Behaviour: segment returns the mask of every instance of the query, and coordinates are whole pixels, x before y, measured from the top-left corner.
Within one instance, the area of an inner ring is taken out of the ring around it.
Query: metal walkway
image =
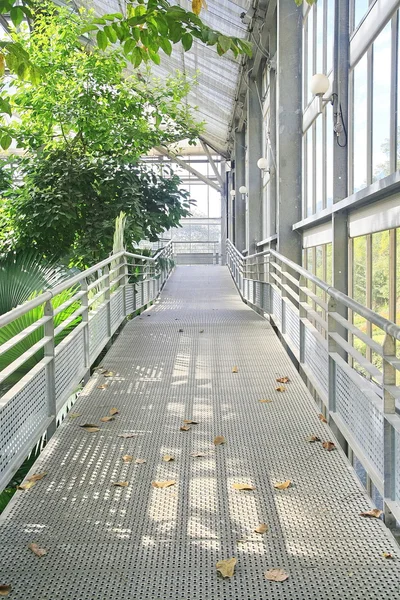
[[[72,411],[82,417],[65,419],[31,472],[48,474],[30,490],[19,492],[4,516],[1,531],[0,584],[12,584],[10,599],[27,600],[339,600],[400,599],[398,547],[381,520],[358,516],[372,506],[340,450],[326,452],[319,443],[307,443],[306,438],[313,433],[323,440],[333,440],[329,428],[319,421],[317,407],[269,324],[241,302],[226,267],[177,267],[156,306],[127,324],[102,363],[115,377],[93,376]],[[235,576],[223,580],[216,572],[217,561],[237,557]],[[284,568],[290,578],[281,583],[266,581],[264,572],[274,567]],[[34,541],[49,553],[38,559],[27,547]],[[113,422],[99,423],[113,406],[121,411]],[[92,434],[78,427],[85,422],[101,424],[101,430]],[[155,490],[152,481],[176,480],[176,486]],[[278,376],[290,377],[284,393],[275,391]],[[145,464],[123,463],[123,454],[145,459]],[[248,483],[256,488],[252,491],[236,491],[232,483]],[[290,479],[293,485],[285,490],[274,489],[273,483]],[[179,431],[184,419],[199,421],[188,431]],[[263,536],[252,531],[262,522],[270,527]],[[226,444],[215,448],[213,440],[216,435],[225,435]],[[115,481],[129,481],[129,487],[112,487]],[[174,462],[162,462],[165,453],[175,457]],[[394,560],[383,558],[384,551],[397,556]],[[205,452],[205,457],[191,457],[192,452]],[[117,437],[124,433],[136,433],[132,438]],[[108,382],[106,390],[97,387]]]

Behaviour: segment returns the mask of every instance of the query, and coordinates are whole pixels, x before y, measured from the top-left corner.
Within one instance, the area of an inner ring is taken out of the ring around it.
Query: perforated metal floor
[[[14,586],[10,599],[27,600],[335,600],[400,599],[398,547],[380,520],[361,518],[359,513],[372,507],[340,450],[329,452],[305,441],[311,433],[332,441],[330,430],[318,420],[316,406],[268,323],[241,302],[225,267],[178,267],[165,289],[160,303],[133,321],[129,322],[103,361],[103,366],[116,373],[105,390],[97,389],[105,380],[102,375],[93,376],[73,410],[82,417],[65,419],[31,473],[46,471],[48,475],[31,489],[18,494],[4,517],[1,529],[0,582]],[[101,424],[101,431],[91,434],[78,427],[85,422],[97,423],[113,406],[121,410],[115,421]],[[237,557],[236,574],[230,579],[222,579],[215,570],[217,560]],[[281,584],[264,580],[264,571],[276,567],[284,567],[290,578]],[[35,557],[27,548],[32,541],[49,551],[44,558]],[[291,377],[284,393],[275,392],[277,376]],[[167,489],[154,489],[150,482],[175,479],[177,484]],[[121,456],[127,454],[146,459],[146,464],[123,463]],[[257,489],[244,493],[231,488],[234,482],[251,484]],[[274,482],[292,479],[292,487],[281,491],[273,488]],[[199,421],[187,432],[179,431],[184,418]],[[215,448],[212,442],[215,435],[225,435],[227,444]],[[263,521],[270,527],[265,536],[252,532]],[[113,488],[112,481],[129,480],[128,488]],[[161,462],[164,454],[174,455],[175,462]],[[119,438],[118,434],[136,432],[133,438]],[[193,458],[191,452],[206,452],[206,457]],[[384,559],[381,553],[390,552],[398,558]],[[260,403],[259,399],[271,399],[272,403]]]

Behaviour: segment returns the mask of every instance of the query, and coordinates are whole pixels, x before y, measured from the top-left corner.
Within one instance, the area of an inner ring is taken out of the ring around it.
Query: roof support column
[[[288,258],[301,265],[302,240],[300,236],[292,230],[292,225],[301,219],[302,181],[302,109],[302,7],[297,7],[293,1],[283,0],[277,3],[277,165],[278,169],[277,178],[277,232],[278,236],[277,245],[277,250]]]
[[[246,185],[245,168],[245,154],[246,150],[245,145],[245,134],[243,130],[235,132],[235,200],[234,204],[235,208],[234,221],[234,242],[237,249],[241,252],[245,249],[245,230],[246,226],[245,219],[245,200],[239,192],[239,187]]]
[[[226,240],[228,236],[228,226],[227,228],[228,220],[228,198],[227,191],[226,162],[225,160],[221,160],[221,176],[223,183],[221,186],[221,191],[220,195],[221,199],[221,264],[224,265],[226,264]]]
[[[262,130],[264,126],[262,112],[261,100],[262,90],[262,73],[260,69],[254,79],[250,70],[248,81],[247,120],[247,178],[248,204],[247,225],[248,229],[247,248],[250,255],[257,251],[256,243],[262,240],[262,230],[263,216],[262,205],[263,201],[262,178],[261,172],[257,165],[258,159],[263,156],[263,142]]]

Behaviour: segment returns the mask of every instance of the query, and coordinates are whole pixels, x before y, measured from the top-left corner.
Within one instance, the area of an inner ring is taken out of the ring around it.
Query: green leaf
[[[0,112],[8,114],[10,117],[12,114],[12,112],[11,107],[9,101],[3,98],[0,98]]]
[[[251,58],[252,56],[252,44],[249,42],[245,40],[241,39],[237,39],[237,41],[239,48],[241,48],[245,53],[247,55]]]
[[[206,36],[204,41],[206,41],[208,45],[215,45],[218,41],[218,33],[212,30],[208,30],[210,31],[206,32]]]
[[[165,53],[169,56],[171,55],[172,49],[172,45],[168,39],[160,36],[159,41],[160,46]]]
[[[99,30],[96,37],[97,39],[97,43],[99,47],[101,50],[105,50],[107,47],[109,42],[106,34],[104,31],[100,30],[100,32]]]
[[[81,30],[81,34],[82,34],[90,32],[97,31],[98,29],[99,28],[95,25],[88,25]]]
[[[113,13],[111,14],[106,14],[102,17],[105,19],[109,21],[119,20],[123,20],[124,17],[122,13]]]
[[[10,11],[10,17],[13,23],[16,27],[20,25],[23,20],[24,20],[25,16],[24,12],[21,7],[17,6],[14,6]]]
[[[185,50],[185,51],[189,51],[191,49],[193,42],[193,38],[191,34],[187,32],[182,37],[181,41],[182,45]]]
[[[136,46],[136,42],[134,39],[130,38],[124,43],[123,48],[123,53],[127,56],[131,53]]]
[[[111,43],[116,43],[118,39],[118,38],[117,34],[113,27],[112,27],[108,25],[104,27],[104,31],[106,34],[108,38]]]
[[[169,39],[174,43],[176,43],[180,41],[184,33],[184,31],[180,24],[176,22],[171,22],[169,25]]]
[[[148,51],[149,56],[154,63],[158,65],[160,64],[160,57],[158,53],[156,53],[150,49]]]
[[[218,38],[218,42],[219,46],[223,49],[224,52],[226,52],[230,49],[231,45],[231,40],[230,38],[223,35],[219,35]]]
[[[162,120],[162,116],[158,113],[156,113],[155,122],[158,129],[161,124]]]
[[[11,146],[12,140],[11,136],[7,134],[5,134],[1,137],[0,141],[0,144],[4,151],[5,150],[6,150]]]
[[[136,68],[141,64],[142,60],[142,54],[139,47],[135,47],[130,56],[130,59],[134,67]]]

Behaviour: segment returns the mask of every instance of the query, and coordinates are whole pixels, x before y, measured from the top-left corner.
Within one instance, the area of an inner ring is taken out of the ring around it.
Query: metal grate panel
[[[291,306],[287,301],[285,306],[286,328],[286,332],[296,348],[300,351],[300,321],[298,313],[295,308]]]
[[[111,331],[113,332],[117,329],[124,317],[123,310],[123,290],[124,289],[120,288],[112,295],[110,300],[111,322]]]
[[[328,354],[327,350],[313,334],[308,327],[305,327],[305,363],[309,368],[324,392],[328,395]]]
[[[400,469],[400,433],[396,431],[395,438],[395,464],[399,466]],[[400,500],[400,472],[396,478],[395,487],[395,498],[398,503]]]
[[[0,477],[15,457],[32,438],[40,425],[45,422],[47,417],[45,367],[40,365],[32,371],[32,375],[24,385],[21,381],[21,389],[9,399],[5,395],[0,406]],[[32,447],[37,440],[32,441]]]
[[[282,321],[282,313],[281,298],[277,290],[272,287],[271,289],[272,291],[272,314],[276,317],[280,324]]]
[[[257,280],[254,284],[254,303],[257,307],[262,308],[262,283],[258,281]]]
[[[126,305],[127,315],[131,314],[134,310],[134,286],[129,284],[126,288]]]
[[[108,307],[104,306],[94,313],[90,313],[89,328],[89,350],[91,359],[95,355],[97,350],[100,348],[106,343],[108,335],[107,324],[107,319],[106,315]]]
[[[362,392],[352,380],[338,364],[336,370],[336,409],[354,436],[359,445],[363,448],[365,454],[368,458],[375,466],[383,479],[384,472],[383,457],[384,453],[384,441],[383,437],[384,427],[384,419],[382,414],[370,399],[362,393]],[[400,466],[400,462],[396,463]]]
[[[66,390],[70,389],[72,385],[77,385],[80,380],[82,371],[85,367],[84,348],[84,332],[82,328],[78,333],[73,333],[67,341],[56,348],[55,369],[55,377],[56,399],[58,401],[64,397]]]
[[[266,313],[270,313],[270,284],[266,283],[262,284],[263,304],[263,308]]]
[[[94,375],[73,407],[83,417],[64,420],[33,469],[48,475],[32,489],[18,494],[2,522],[0,580],[11,583],[17,600],[352,600],[392,600],[398,597],[398,548],[379,519],[361,519],[358,514],[371,505],[340,450],[329,452],[304,440],[311,433],[332,440],[331,430],[317,419],[316,405],[268,322],[242,303],[224,267],[179,267],[166,286],[160,302],[138,318],[128,322],[101,364],[115,373],[104,390],[97,387],[104,378]],[[234,578],[225,581],[216,575],[215,562],[235,555],[239,559]],[[121,411],[115,421],[102,424],[100,432],[88,434],[78,426],[85,422],[97,422],[115,405]],[[266,582],[263,571],[276,566],[284,567],[291,577],[282,584]],[[176,479],[177,485],[164,491],[151,488],[152,480]],[[276,376],[287,375],[291,380],[285,393],[275,393]],[[49,550],[41,560],[26,549],[32,541]],[[232,482],[251,482],[256,489],[249,493],[232,490]],[[273,482],[290,478],[294,485],[285,491],[274,490]],[[147,459],[147,464],[122,463],[124,453]],[[200,422],[187,432],[178,431],[185,417]],[[252,531],[261,521],[270,525],[267,535],[259,536]],[[228,443],[216,449],[211,440],[221,433]],[[129,488],[113,488],[111,481],[130,480]],[[160,458],[167,452],[175,456],[175,462],[165,463]],[[382,551],[392,552],[396,560],[383,560]],[[123,432],[135,432],[135,438],[117,438]],[[207,452],[204,458],[190,457],[192,451]],[[268,404],[258,402],[267,396],[274,401]],[[231,366],[237,365],[240,371],[233,375]]]

